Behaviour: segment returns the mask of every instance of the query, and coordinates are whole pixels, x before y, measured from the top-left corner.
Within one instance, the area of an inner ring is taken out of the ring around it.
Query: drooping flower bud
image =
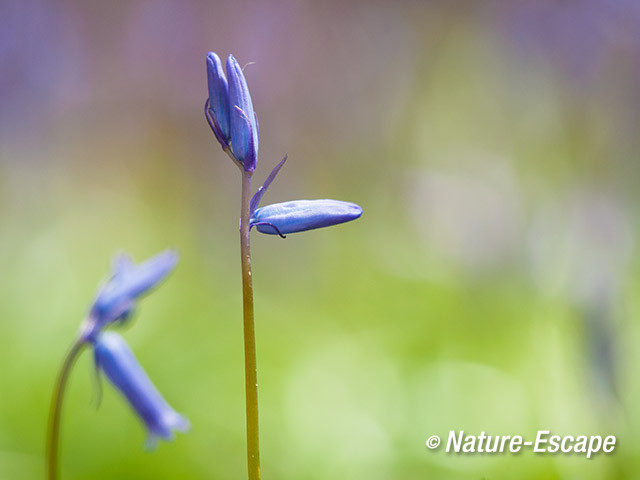
[[[259,232],[267,234],[284,236],[286,234],[310,230],[334,225],[354,220],[360,217],[362,213],[362,208],[354,203],[328,199],[320,199],[318,200],[298,200],[264,206],[256,209],[250,219],[250,227],[255,226]]]
[[[159,438],[170,440],[174,437],[174,430],[185,432],[190,428],[189,421],[174,410],[165,400],[153,384],[122,337],[114,332],[103,332],[96,337],[94,343],[94,350],[96,366],[99,372],[103,372],[109,380],[123,395],[144,423],[148,432],[147,446],[153,447]]]

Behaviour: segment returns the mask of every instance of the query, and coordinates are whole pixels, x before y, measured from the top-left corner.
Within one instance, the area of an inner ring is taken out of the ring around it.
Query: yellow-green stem
[[[66,385],[72,368],[79,354],[82,350],[85,344],[80,337],[73,344],[65,358],[62,366],[59,372],[52,398],[50,409],[46,448],[46,475],[47,480],[56,480],[58,477],[58,457],[60,430],[60,421]]]
[[[251,191],[251,173],[242,170],[242,193],[240,230],[243,300],[244,347],[245,361],[246,422],[247,434],[247,448],[248,476],[249,480],[260,480],[259,430],[258,425],[258,403],[257,368],[252,280],[249,226]]]

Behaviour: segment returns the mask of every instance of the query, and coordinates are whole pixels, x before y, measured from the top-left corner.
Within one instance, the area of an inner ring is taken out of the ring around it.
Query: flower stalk
[[[63,404],[65,390],[70,373],[76,361],[86,344],[80,336],[72,345],[64,360],[56,381],[50,409],[46,448],[46,476],[47,480],[56,480],[58,477],[58,458],[60,427],[60,422]]]
[[[241,170],[242,176],[240,238],[243,297],[243,316],[244,338],[246,411],[247,452],[248,474],[249,480],[260,480],[260,472],[259,433],[257,367],[254,315],[253,290],[252,280],[249,224],[251,195],[251,182],[252,172]]]

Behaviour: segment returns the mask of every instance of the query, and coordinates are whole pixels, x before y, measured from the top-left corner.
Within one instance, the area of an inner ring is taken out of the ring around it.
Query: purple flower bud
[[[189,421],[174,410],[165,400],[155,387],[122,337],[113,332],[106,332],[97,336],[94,345],[96,367],[105,374],[110,381],[126,398],[131,406],[146,425],[149,436],[146,444],[153,448],[158,438],[172,440],[174,429],[185,433],[190,427]]]
[[[237,160],[242,163],[245,171],[252,172],[256,169],[259,144],[257,118],[254,112],[249,90],[242,70],[238,63],[233,56],[229,55],[226,66],[229,83],[230,130],[232,150]]]
[[[359,218],[362,213],[362,208],[354,203],[327,199],[319,200],[299,200],[269,205],[256,209],[250,219],[250,227],[255,226],[259,232],[273,235],[277,234],[282,236],[286,234],[304,231],[344,223]]]
[[[207,107],[210,113],[212,121],[211,126],[218,140],[224,148],[228,147],[230,139],[230,119],[229,92],[228,83],[219,57],[213,52],[209,52],[207,56],[207,71],[209,98]]]
[[[84,333],[84,338],[89,341],[108,323],[126,319],[134,306],[134,301],[161,282],[173,269],[177,262],[178,258],[175,252],[167,250],[136,266],[128,256],[122,255],[115,259],[113,269],[113,276],[100,290],[89,313],[89,321]]]

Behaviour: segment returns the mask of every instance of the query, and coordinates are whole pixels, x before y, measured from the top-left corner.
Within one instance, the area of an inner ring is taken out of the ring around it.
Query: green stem
[[[72,345],[64,360],[63,364],[59,372],[53,394],[50,408],[46,450],[46,464],[47,480],[56,480],[58,477],[58,460],[60,421],[65,389],[71,369],[86,343],[79,337]]]
[[[259,430],[258,425],[258,403],[256,350],[254,316],[252,276],[251,269],[250,238],[249,226],[251,191],[251,173],[242,170],[242,193],[240,234],[243,295],[244,352],[245,356],[245,378],[247,446],[248,476],[249,480],[260,480]]]

